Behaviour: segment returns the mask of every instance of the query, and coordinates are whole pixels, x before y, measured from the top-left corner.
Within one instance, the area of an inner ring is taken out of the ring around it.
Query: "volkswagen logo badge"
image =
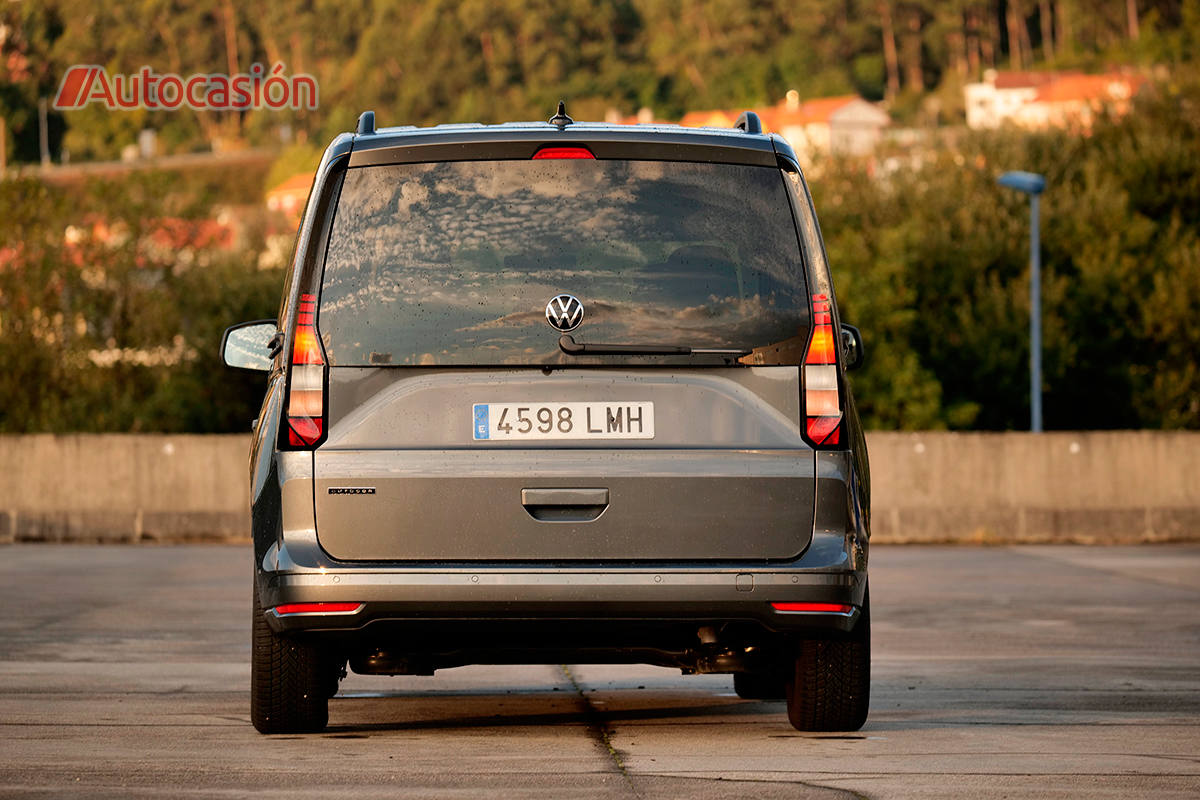
[[[545,313],[547,320],[552,327],[565,333],[576,329],[582,322],[584,315],[584,306],[574,295],[564,293],[556,296],[550,300],[546,306]]]

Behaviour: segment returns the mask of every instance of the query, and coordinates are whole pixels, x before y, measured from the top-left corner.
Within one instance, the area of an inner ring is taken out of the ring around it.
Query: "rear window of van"
[[[561,292],[575,295],[585,306],[584,322],[572,334],[578,341],[629,344],[672,344],[711,348],[768,349],[807,338],[808,306],[797,235],[780,170],[771,167],[684,162],[597,160],[457,161],[351,168],[344,178],[328,245],[320,302],[319,327],[332,366],[535,365],[574,363],[671,363],[680,357],[612,356],[567,357],[558,347],[559,332],[546,323],[545,304]]]

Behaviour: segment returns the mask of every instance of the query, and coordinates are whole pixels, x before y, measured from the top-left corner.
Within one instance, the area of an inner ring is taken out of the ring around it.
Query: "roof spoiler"
[[[756,112],[752,111],[743,111],[736,120],[734,127],[750,134],[760,134],[763,132],[760,118]]]

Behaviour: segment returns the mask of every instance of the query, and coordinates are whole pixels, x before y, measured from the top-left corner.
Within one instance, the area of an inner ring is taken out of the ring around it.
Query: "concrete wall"
[[[873,433],[869,437],[873,485],[873,535],[876,542],[957,542],[990,543],[1025,541],[1123,542],[1200,540],[1200,433],[1117,432],[1042,434]],[[243,435],[35,435],[0,437],[0,541],[168,541],[242,539],[248,536],[248,437]]]
[[[1123,431],[1075,433],[875,433],[868,436],[873,482],[873,537],[880,541],[959,542],[1074,542],[1085,543],[1200,540],[1200,432]]]
[[[0,437],[0,541],[177,541],[248,538],[248,435],[29,435]]]

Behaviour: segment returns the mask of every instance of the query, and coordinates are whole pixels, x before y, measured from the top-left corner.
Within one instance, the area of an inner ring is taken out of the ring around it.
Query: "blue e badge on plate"
[[[473,406],[474,412],[474,430],[473,434],[475,439],[489,439],[489,410],[487,404],[476,404]]]

